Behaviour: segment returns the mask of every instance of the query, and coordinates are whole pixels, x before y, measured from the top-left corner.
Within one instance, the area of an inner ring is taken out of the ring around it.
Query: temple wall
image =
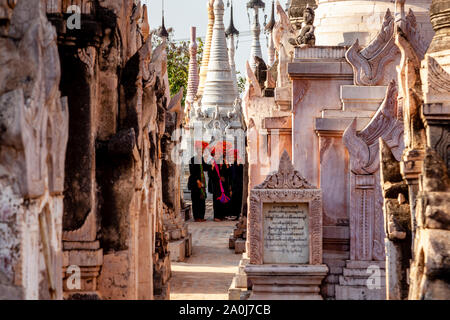
[[[58,89],[60,73],[55,31],[46,18],[44,4],[39,1],[19,1],[15,7],[2,7],[2,24],[0,28],[0,62],[2,66],[0,74],[0,186],[0,299],[62,299],[61,267],[63,258],[62,251],[62,240],[64,162],[68,133],[68,121],[67,98],[63,97]],[[56,66],[51,69],[46,68],[46,65]]]
[[[166,299],[169,295],[170,262],[163,224],[163,207],[170,191],[162,188],[161,140],[166,130],[166,119],[171,101],[167,80],[165,43],[153,48],[145,6],[128,1],[77,2],[81,9],[82,29],[67,29],[67,8],[73,2],[56,0],[19,0],[15,8],[6,8],[10,24],[1,24],[1,57],[10,57],[0,73],[0,103],[5,130],[1,132],[0,141],[1,152],[0,165],[2,171],[0,198],[1,217],[0,248],[1,263],[0,274],[1,298],[36,299]],[[33,100],[34,121],[29,131],[25,113],[19,111]],[[24,76],[34,79],[28,88],[19,83]],[[175,196],[173,200],[175,209],[181,207]],[[29,53],[24,47],[37,47]]]

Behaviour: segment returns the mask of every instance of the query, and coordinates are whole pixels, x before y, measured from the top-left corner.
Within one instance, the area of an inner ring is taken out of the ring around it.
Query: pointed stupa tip
[[[255,8],[253,9],[260,8],[265,8],[265,3],[261,0],[250,0],[247,4],[247,6],[248,10],[250,8]]]
[[[238,36],[239,35],[239,31],[235,28],[234,24],[233,11],[233,4],[231,4],[230,23],[229,27],[227,28],[225,32],[227,37],[234,35]]]
[[[272,2],[272,6],[271,17],[268,23],[265,28],[266,31],[272,32],[272,31],[274,27],[276,22],[275,19],[275,7],[274,0]]]
[[[158,29],[157,36],[161,38],[168,38],[169,36],[169,34],[165,26],[165,21],[164,10],[163,8],[162,15],[162,24],[160,28]]]

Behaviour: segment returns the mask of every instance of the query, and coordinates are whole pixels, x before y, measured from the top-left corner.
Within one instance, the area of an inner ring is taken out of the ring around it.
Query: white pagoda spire
[[[229,40],[228,53],[229,51],[229,61],[232,74],[233,84],[235,91],[236,98],[239,97],[239,93],[236,74],[235,57],[235,36],[239,36],[239,31],[235,28],[234,24],[233,13],[233,3],[231,3],[230,22],[230,24],[226,31],[226,35]]]
[[[268,66],[272,66],[274,64],[275,60],[276,53],[275,52],[275,47],[273,37],[273,30],[276,22],[275,21],[275,13],[274,0],[272,2],[272,6],[271,17],[269,22],[266,26],[266,30],[269,34],[268,56]]]
[[[210,117],[214,112],[217,109],[221,115],[225,115],[230,111],[232,111],[236,97],[233,85],[232,75],[230,66],[223,19],[224,15],[224,5],[223,0],[215,0],[214,7],[214,13],[215,19],[213,31],[212,43],[207,76],[202,101],[202,110]]]
[[[259,8],[265,8],[264,2],[260,0],[250,0],[247,4],[247,9],[254,9],[254,14],[253,23],[251,28],[252,34],[252,41],[250,59],[250,65],[253,70],[255,70],[256,66],[255,56],[262,58],[262,51],[261,47],[260,38],[261,29],[259,21]]]

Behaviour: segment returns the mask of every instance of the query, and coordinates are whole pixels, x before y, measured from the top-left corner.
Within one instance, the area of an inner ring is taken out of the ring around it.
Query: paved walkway
[[[193,237],[193,254],[184,262],[172,262],[171,294],[170,295],[171,300],[228,300],[228,289],[230,286],[234,275],[237,271],[241,255],[235,254],[234,251],[228,248],[228,242],[229,236],[233,230],[236,223],[235,221],[217,222],[213,222],[212,202],[208,201],[206,212],[206,222],[199,222],[189,221],[189,232],[191,232]]]

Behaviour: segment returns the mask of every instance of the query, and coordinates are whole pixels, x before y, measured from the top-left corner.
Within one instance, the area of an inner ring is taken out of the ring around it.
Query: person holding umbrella
[[[209,189],[213,196],[214,221],[219,222],[225,220],[225,216],[229,208],[231,196],[231,190],[229,172],[229,166],[224,160],[225,144],[220,143],[216,143],[211,149],[212,158],[210,159],[208,175],[209,175]]]
[[[204,171],[208,169],[206,164],[203,159],[203,150],[207,147],[206,143],[197,141],[194,146],[196,154],[191,158],[189,166],[190,175],[188,181],[188,188],[191,192],[192,207],[194,219],[197,222],[202,222],[207,221],[204,219],[205,213],[205,201],[207,196],[206,191],[206,184]]]

